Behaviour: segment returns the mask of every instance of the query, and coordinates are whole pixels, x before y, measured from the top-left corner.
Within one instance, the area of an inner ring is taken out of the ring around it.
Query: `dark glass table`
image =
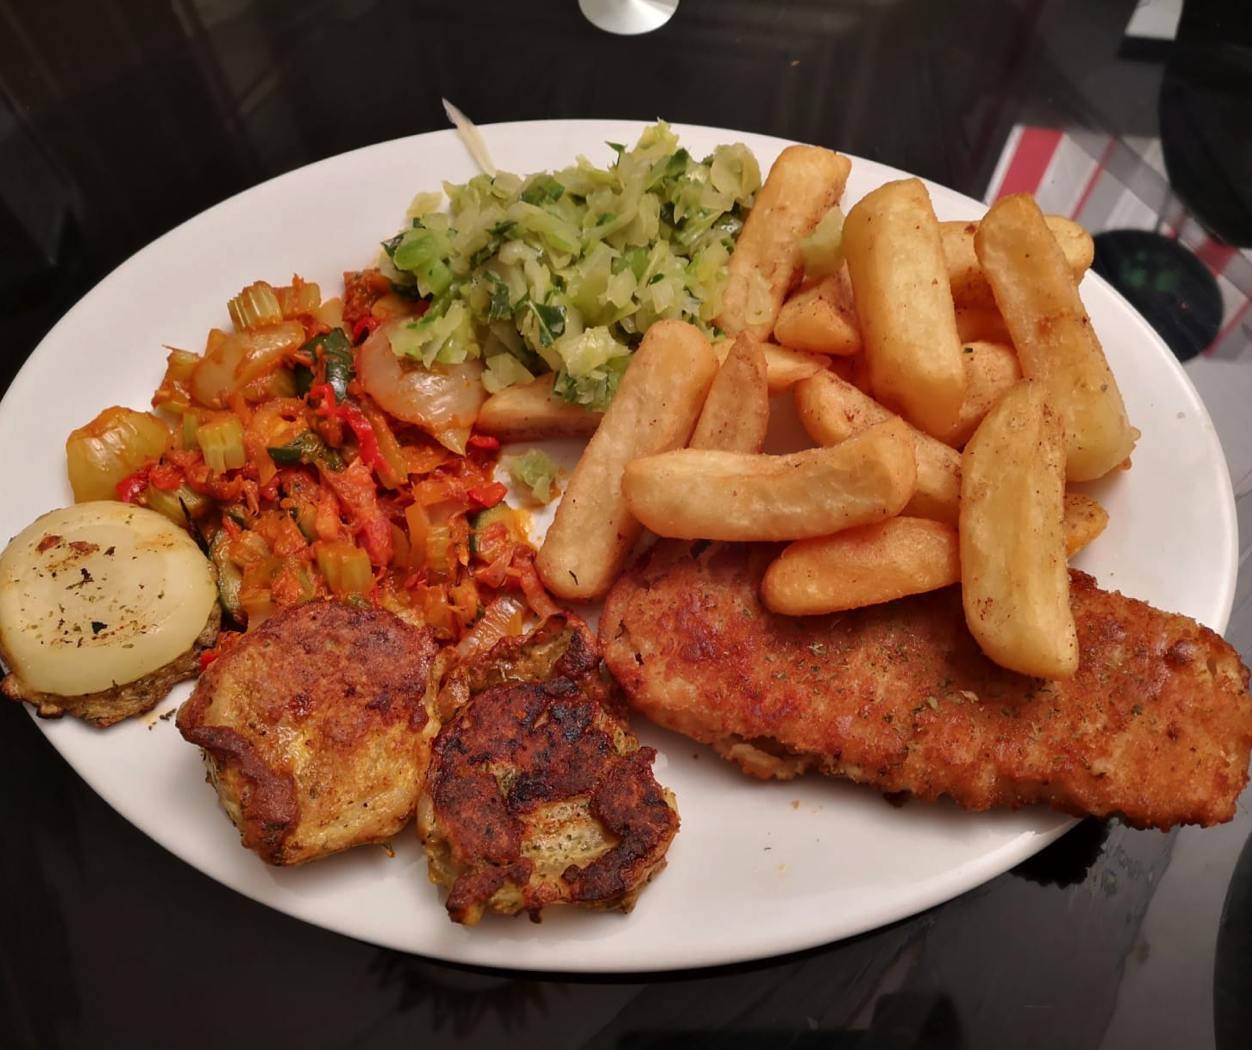
[[[574,1],[430,3],[426,0],[177,0],[139,4],[0,1],[0,365],[6,385],[56,319],[115,265],[186,218],[269,177],[358,146],[445,127],[444,96],[481,123],[560,117],[654,119],[718,126],[812,142],[900,167],[982,199],[1023,187],[1100,234],[1098,265],[1162,331],[1205,400],[1225,448],[1241,521],[1252,507],[1252,314],[1252,16],[1232,2],[1157,3],[1008,0],[681,0],[671,21],[650,33],[617,36],[591,26]],[[1252,821],[1245,802],[1229,825],[1161,834],[1088,820],[1020,867],[942,906],[854,939],[781,959],[717,970],[621,978],[553,978],[443,965],[334,935],[254,904],[174,858],[113,812],[50,746],[18,704],[0,704],[0,789],[7,800],[0,868],[0,1047],[504,1045],[523,1047],[1244,1047],[1252,1020]],[[1252,574],[1241,573],[1228,636],[1246,658],[1252,651]]]

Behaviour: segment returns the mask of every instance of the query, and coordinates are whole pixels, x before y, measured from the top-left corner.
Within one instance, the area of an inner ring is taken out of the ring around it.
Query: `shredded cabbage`
[[[518,485],[527,487],[536,501],[545,504],[551,501],[560,491],[555,485],[559,469],[554,460],[540,449],[533,448],[519,456],[507,456],[500,460],[513,482]]]
[[[832,276],[841,269],[844,259],[842,236],[844,216],[840,206],[836,205],[831,207],[810,234],[800,241],[799,248],[806,276],[817,278]]]
[[[429,362],[487,357],[484,381],[490,391],[554,371],[554,391],[568,400],[600,411],[606,407],[646,329],[659,319],[685,319],[713,337],[729,256],[762,179],[752,152],[743,144],[721,145],[705,160],[692,159],[665,122],[645,129],[633,149],[610,143],[616,157],[608,168],[599,168],[583,157],[564,170],[521,177],[502,172],[444,186],[449,212],[433,212],[429,195],[419,195],[410,211],[411,226],[384,243],[387,273],[431,300],[425,317],[400,328],[392,339],[395,353]],[[498,359],[506,353],[516,360],[516,368]]]
[[[494,393],[511,385],[528,383],[536,378],[516,357],[506,351],[487,357],[485,362],[486,368],[482,375],[482,384],[489,394]]]

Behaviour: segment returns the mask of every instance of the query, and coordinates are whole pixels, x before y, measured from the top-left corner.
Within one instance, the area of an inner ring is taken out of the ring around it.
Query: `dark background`
[[[921,0],[683,0],[669,26],[638,38],[617,38],[590,27],[571,0],[474,2],[267,0],[0,0],[0,383],[6,384],[54,321],[111,268],[179,222],[270,177],[351,148],[446,126],[441,96],[480,122],[567,117],[654,119],[719,126],[813,142],[901,167],[980,198],[1013,123],[1154,137],[1170,126],[1181,157],[1207,159],[1174,187],[1192,207],[1232,200],[1209,216],[1212,232],[1241,241],[1239,101],[1252,110],[1244,4],[1188,4],[1189,38],[1169,47],[1125,41],[1132,2]],[[1252,866],[1247,809],[1224,829],[1157,834],[1088,820],[1035,860],[947,905],[857,939],[782,960],[704,973],[621,979],[551,979],[442,966],[326,933],[251,903],[171,857],[111,811],[53,751],[21,708],[0,704],[0,1047],[438,1046],[591,1047],[1122,1047],[1248,1045]],[[101,353],[125,353],[125,333],[102,333]],[[1214,120],[1230,137],[1214,146]]]

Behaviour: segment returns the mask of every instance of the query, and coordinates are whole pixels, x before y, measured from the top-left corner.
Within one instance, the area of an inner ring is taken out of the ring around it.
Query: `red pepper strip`
[[[320,398],[321,402],[315,411],[320,415],[327,418],[339,418],[349,426],[357,440],[361,460],[371,468],[387,469],[388,465],[381,454],[373,427],[360,410],[353,405],[346,403],[336,404],[334,388],[329,384],[319,384],[310,388],[308,399]]]
[[[200,663],[202,672],[208,668],[221,654],[215,650],[212,649],[208,650],[203,650],[200,654]]]
[[[333,386],[328,383],[312,385],[307,395],[307,399],[310,404],[317,399],[321,399],[321,404],[316,410],[319,414],[329,418],[335,415],[334,407],[336,403],[336,394]]]
[[[476,433],[472,433],[467,440],[468,447],[489,450],[500,449],[500,441],[494,436]]]
[[[483,508],[489,508],[498,505],[507,494],[507,487],[499,482],[493,482],[480,487],[473,487],[466,490],[466,496],[471,503]]]
[[[352,331],[354,345],[358,345],[365,340],[364,338],[376,330],[380,323],[377,318],[368,314],[359,318],[354,325]]]
[[[138,497],[148,486],[151,467],[147,466],[124,478],[116,484],[115,489],[119,500],[126,503],[134,502]]]
[[[387,469],[387,464],[380,452],[373,427],[356,406],[342,404],[336,410],[336,414],[346,422],[353,432],[357,440],[361,460],[372,468]]]

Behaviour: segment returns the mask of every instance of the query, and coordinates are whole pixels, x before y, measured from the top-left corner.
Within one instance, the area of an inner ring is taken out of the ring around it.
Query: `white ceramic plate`
[[[92,787],[141,830],[198,869],[256,900],[299,918],[364,940],[441,959],[522,969],[617,972],[691,967],[759,958],[837,940],[916,913],[1002,873],[1060,835],[1072,822],[1043,810],[970,815],[949,806],[914,804],[896,810],[872,791],[814,777],[790,783],[759,784],[689,741],[638,725],[641,737],[660,751],[655,774],[677,792],[683,823],[664,870],[629,916],[550,909],[542,925],[490,916],[474,931],[450,924],[411,831],[401,835],[394,858],[367,847],[296,870],[270,869],[243,848],[204,778],[200,756],[159,713],[171,713],[187,692],[184,686],[150,716],[99,732],[70,719],[38,725]],[[370,263],[380,240],[399,227],[413,193],[472,176],[476,168],[450,130],[374,146],[319,163],[251,189],[177,228],[119,267],[65,317],[36,350],[0,406],[0,447],[4,449],[0,536],[13,536],[36,515],[70,500],[62,454],[65,435],[109,404],[145,407],[163,372],[166,345],[201,350],[208,327],[228,324],[225,302],[254,278],[285,282],[293,272],[335,290],[343,270]],[[1237,551],[1233,498],[1222,453],[1210,420],[1181,368],[1145,322],[1098,278],[1088,275],[1082,287],[1089,310],[1122,385],[1131,418],[1144,431],[1131,472],[1096,487],[1112,518],[1107,532],[1080,560],[1104,584],[1224,630],[1232,603]],[[606,164],[606,141],[634,142],[643,123],[572,121],[492,126],[483,131],[498,166],[519,173],[564,166],[580,152]],[[724,141],[745,140],[766,170],[785,142],[720,130],[678,127],[683,143],[697,155]],[[855,161],[846,203],[900,173],[869,161]],[[950,190],[930,187],[940,218],[977,218],[983,206]]]

